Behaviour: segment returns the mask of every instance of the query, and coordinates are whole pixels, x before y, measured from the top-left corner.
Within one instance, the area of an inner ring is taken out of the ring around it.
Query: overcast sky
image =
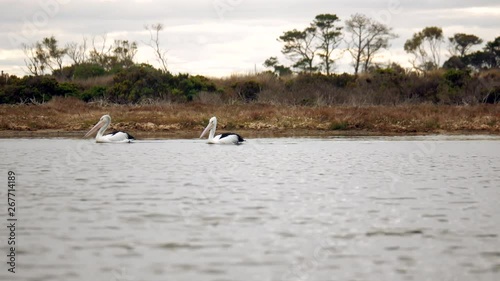
[[[105,33],[110,43],[115,39],[135,41],[140,45],[134,61],[148,63],[158,66],[152,49],[145,44],[149,39],[149,34],[143,27],[147,24],[161,23],[166,27],[160,35],[161,46],[167,50],[168,66],[172,73],[185,72],[218,77],[263,70],[262,62],[271,56],[277,56],[282,63],[290,64],[280,52],[282,44],[276,40],[283,32],[294,28],[303,29],[320,13],[336,14],[341,20],[341,26],[352,14],[361,13],[388,25],[400,37],[391,41],[391,48],[376,59],[381,62],[395,61],[407,67],[410,56],[403,51],[404,42],[417,32],[428,26],[437,26],[443,29],[445,37],[450,37],[455,33],[468,33],[477,35],[486,42],[500,35],[500,0],[409,1],[405,0],[310,0],[306,1],[290,0],[285,1],[257,0],[195,0],[173,1],[138,0],[90,0],[86,1],[66,0],[0,0],[0,70],[20,76],[25,75],[24,54],[21,49],[21,43],[31,44],[45,37],[54,36],[62,46],[69,42],[82,43],[83,37],[99,39]],[[336,63],[335,72],[352,72],[349,54],[345,53]],[[447,54],[447,44],[443,44],[443,54]]]

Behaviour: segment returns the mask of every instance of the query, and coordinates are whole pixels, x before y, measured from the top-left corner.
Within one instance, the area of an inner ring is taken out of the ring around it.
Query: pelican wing
[[[130,142],[135,139],[135,138],[127,133],[119,131],[115,131],[102,137],[106,142]]]
[[[222,139],[228,137],[230,137],[234,139],[235,137],[233,136],[236,136],[237,140],[237,142],[241,142],[245,141],[239,134],[233,133],[222,133],[220,139]]]
[[[224,144],[239,144],[239,143],[244,141],[244,140],[240,135],[233,133],[225,133],[218,135],[213,139],[217,141],[217,143]]]

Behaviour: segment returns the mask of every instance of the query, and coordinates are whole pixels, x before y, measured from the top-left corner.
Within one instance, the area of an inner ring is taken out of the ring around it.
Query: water
[[[240,146],[206,145],[203,140],[140,141],[132,144],[96,144],[89,140],[59,139],[0,139],[1,170],[3,187],[0,191],[2,225],[6,225],[7,170],[16,172],[17,261],[15,276],[7,271],[7,227],[0,227],[2,265],[0,280],[315,280],[500,280],[500,138],[480,136],[464,137],[430,136],[410,138],[253,139]]]

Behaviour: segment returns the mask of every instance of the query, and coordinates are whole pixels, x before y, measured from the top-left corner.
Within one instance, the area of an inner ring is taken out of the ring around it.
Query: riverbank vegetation
[[[283,45],[282,52],[288,59],[290,64],[281,64],[275,56],[265,60],[264,65],[268,70],[263,72],[219,78],[182,73],[174,74],[168,71],[166,53],[159,43],[161,24],[147,26],[150,36],[149,45],[155,53],[160,67],[134,61],[139,44],[128,40],[115,40],[110,45],[104,35],[99,42],[95,37],[80,44],[71,42],[62,47],[55,37],[44,38],[32,45],[24,44],[23,49],[26,55],[26,68],[30,74],[23,77],[2,73],[0,81],[0,130],[59,130],[74,131],[85,130],[103,114],[112,114],[114,128],[148,131],[197,130],[213,115],[219,116],[223,129],[287,131],[286,130],[316,130],[320,132],[347,131],[389,133],[418,133],[472,131],[498,133],[498,103],[500,99],[500,36],[478,48],[484,41],[473,34],[458,33],[448,38],[450,56],[441,64],[441,44],[446,41],[440,27],[426,27],[407,40],[403,48],[410,57],[412,68],[406,69],[393,62],[380,63],[375,59],[381,50],[389,48],[391,40],[397,37],[392,28],[360,14],[353,15],[342,24],[335,14],[319,14],[307,27],[286,31],[277,38]],[[354,73],[335,73],[335,64],[340,54],[351,55]]]
[[[38,105],[28,104],[6,105],[0,106],[0,131],[47,132],[57,132],[61,137],[66,132],[74,132],[82,135],[96,123],[102,115],[109,114],[113,117],[110,130],[115,129],[130,131],[135,137],[162,136],[186,136],[197,137],[212,116],[217,116],[219,120],[219,130],[244,132],[246,136],[351,135],[371,135],[449,133],[453,134],[462,133],[500,134],[500,107],[488,104],[469,106],[437,105],[433,104],[411,104],[391,106],[377,106],[373,105],[359,106],[347,105],[323,106],[263,104],[259,103],[211,104],[197,102],[185,103],[159,103],[144,105],[126,105],[95,103],[86,103],[75,98],[65,98],[57,97],[46,103]]]
[[[318,106],[333,105],[350,105],[354,106],[377,105],[393,105],[427,103],[453,105],[471,105],[485,103],[498,103],[500,99],[500,71],[495,69],[474,73],[468,70],[442,69],[431,71],[421,74],[413,72],[408,73],[396,65],[385,68],[381,68],[355,76],[347,73],[326,75],[301,73],[294,76],[280,77],[268,72],[251,75],[232,76],[227,78],[209,78],[184,74],[173,75],[156,69],[149,65],[140,64],[119,71],[115,74],[88,78],[79,78],[68,81],[49,76],[26,76],[22,78],[12,77],[0,84],[0,104],[35,104],[44,103],[55,97],[73,97],[86,102],[98,102],[124,104],[148,104],[162,102],[177,102],[181,103],[196,101],[204,103],[229,104],[252,102],[273,104]]]

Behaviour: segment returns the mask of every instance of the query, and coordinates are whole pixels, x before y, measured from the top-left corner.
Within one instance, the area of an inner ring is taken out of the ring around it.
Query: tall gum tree
[[[317,48],[318,54],[321,60],[320,66],[329,76],[334,63],[332,56],[334,51],[339,45],[341,43],[342,37],[341,27],[334,25],[341,20],[334,14],[318,14],[311,25],[316,30],[317,34],[318,44]]]
[[[289,58],[289,59],[295,63],[291,66],[299,71],[311,73],[317,70],[317,67],[314,66],[314,60],[316,53],[316,48],[314,44],[316,37],[316,28],[312,27],[309,27],[301,31],[294,29],[293,30],[284,32],[283,35],[278,38],[278,41],[285,43],[281,52]]]
[[[449,41],[451,46],[450,47],[450,52],[451,54],[456,56],[463,57],[468,54],[470,50],[473,46],[478,45],[483,43],[483,40],[478,37],[477,36],[472,34],[457,33],[452,37],[448,38]]]
[[[378,52],[383,49],[387,49],[389,46],[389,40],[399,37],[393,33],[391,28],[381,23],[377,22],[363,14],[353,14],[345,23],[345,29],[350,35],[350,39],[347,43],[349,52],[351,55],[353,60],[354,74],[357,75],[360,71],[360,67],[364,72],[368,69],[373,59]]]
[[[410,61],[415,69],[419,71],[427,71],[436,69],[440,66],[441,44],[444,40],[442,28],[432,26],[434,27],[425,27],[421,32],[414,33],[412,38],[407,40],[404,45],[404,50],[414,56]]]

